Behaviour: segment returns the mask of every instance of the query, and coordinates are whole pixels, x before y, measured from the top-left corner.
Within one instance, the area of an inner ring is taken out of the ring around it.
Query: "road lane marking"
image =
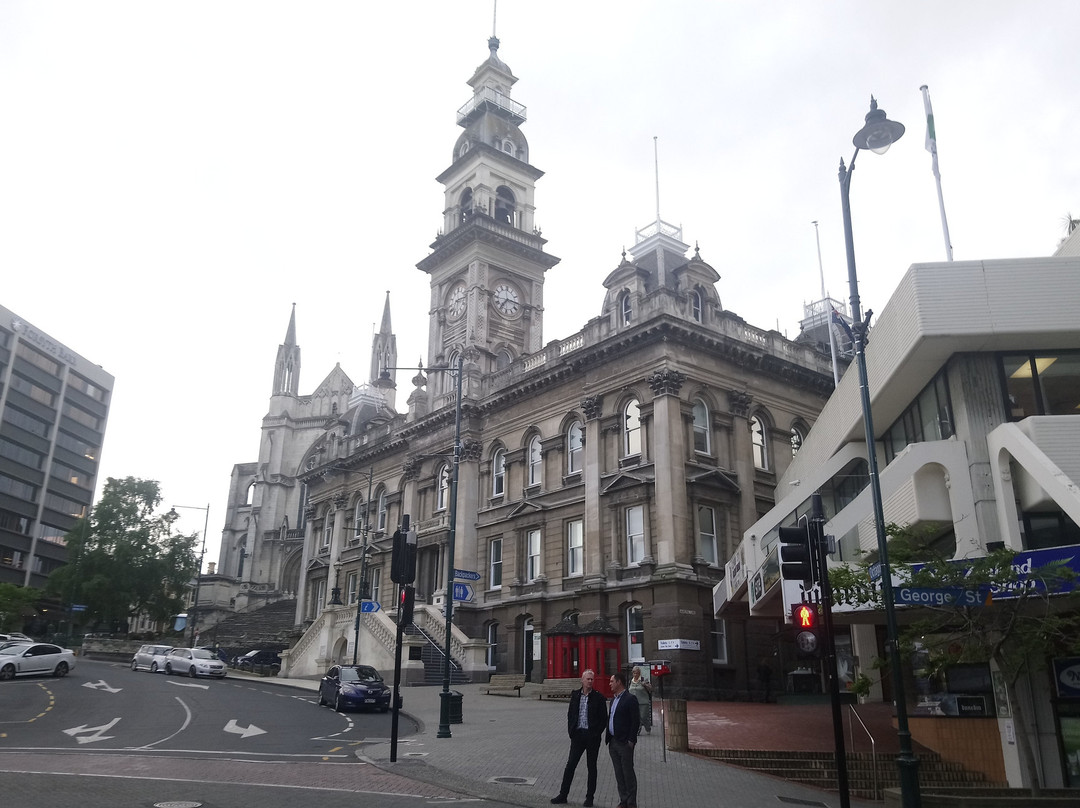
[[[177,682],[170,679],[167,683],[177,686],[185,687],[202,689],[206,690],[210,689],[208,685],[192,683],[182,682]]]
[[[179,697],[175,697],[185,711],[186,717],[181,727],[170,735],[157,741],[145,745],[141,747],[131,747],[131,749],[140,750],[148,750],[158,744],[169,740],[185,730],[190,724],[192,719],[192,715],[191,711],[183,700]]]
[[[236,719],[231,719],[224,728],[224,731],[229,733],[240,734],[242,738],[264,734],[267,732],[251,723],[248,727],[243,727],[239,726]]]
[[[94,683],[90,682],[86,682],[81,686],[93,689],[102,690],[111,693],[116,693],[121,692],[122,688],[111,688],[104,680],[100,680]]]
[[[109,722],[96,727],[88,727],[84,724],[79,727],[62,730],[62,732],[76,738],[79,744],[95,742],[114,738],[103,733],[110,729],[122,719],[118,717]]]

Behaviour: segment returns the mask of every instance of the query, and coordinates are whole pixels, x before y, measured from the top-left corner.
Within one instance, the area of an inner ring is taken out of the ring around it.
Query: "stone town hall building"
[[[416,627],[441,648],[448,568],[477,572],[470,600],[455,602],[452,657],[475,682],[492,671],[526,673],[535,681],[598,664],[602,675],[631,661],[662,657],[672,661],[671,687],[703,695],[746,686],[755,647],[775,641],[776,620],[753,626],[737,618],[715,621],[711,593],[743,531],[774,506],[774,486],[833,388],[828,356],[773,332],[756,329],[720,304],[717,271],[681,241],[681,230],[659,220],[645,229],[606,278],[598,315],[575,335],[544,343],[544,276],[558,264],[534,224],[537,170],[521,127],[527,110],[510,96],[516,77],[498,55],[498,39],[490,39],[490,54],[469,80],[474,95],[456,115],[462,131],[438,180],[446,188],[442,231],[417,267],[431,278],[428,366],[415,374],[402,409],[388,298],[367,381],[357,386],[338,365],[310,395],[300,395],[300,357],[295,310],[279,353],[257,462],[235,466],[218,575],[232,578],[238,610],[293,595],[304,636],[285,657],[290,675],[314,675],[333,661],[351,661],[358,636],[358,657],[384,670],[392,669],[395,586],[389,581],[390,539],[405,513],[418,531]],[[602,660],[548,659],[549,640],[584,630],[608,638]],[[462,365],[454,564],[448,560],[459,360]],[[358,633],[354,628],[362,573],[382,611],[361,613]],[[410,661],[405,676],[416,680],[422,663]]]

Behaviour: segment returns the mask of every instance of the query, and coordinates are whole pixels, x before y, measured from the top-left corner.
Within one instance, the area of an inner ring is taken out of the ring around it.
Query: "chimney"
[[[215,574],[216,564],[215,562],[208,562],[207,567],[207,574],[211,576]]]

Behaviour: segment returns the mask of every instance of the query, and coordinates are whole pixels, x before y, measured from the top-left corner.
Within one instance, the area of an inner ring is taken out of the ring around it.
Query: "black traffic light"
[[[781,573],[783,580],[805,581],[816,582],[816,545],[811,539],[811,531],[809,521],[804,515],[795,527],[779,527]]]
[[[409,585],[401,586],[399,601],[398,620],[398,624],[403,627],[413,623],[415,596],[415,591],[413,586]]]
[[[410,530],[410,518],[407,514],[402,517],[401,528],[395,532],[393,538],[391,568],[391,579],[394,583],[403,584],[411,584],[415,581],[417,536],[415,531]]]
[[[821,642],[818,624],[818,610],[816,604],[804,603],[793,604],[791,615],[793,624],[796,632],[795,643],[799,657],[817,657],[821,651]]]

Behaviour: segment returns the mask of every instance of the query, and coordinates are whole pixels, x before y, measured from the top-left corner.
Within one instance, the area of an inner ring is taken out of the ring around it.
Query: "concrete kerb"
[[[491,800],[526,808],[542,808],[558,792],[568,747],[565,725],[566,701],[538,700],[538,685],[527,685],[518,699],[483,694],[484,685],[470,684],[453,688],[463,694],[463,724],[450,724],[451,738],[438,738],[440,687],[411,687],[403,690],[405,706],[400,714],[418,727],[416,733],[399,739],[396,762],[390,763],[390,739],[372,738],[357,749],[357,759],[375,767],[422,783],[441,786],[474,798]],[[667,751],[666,760],[658,721],[650,734],[641,736],[635,760],[639,783],[639,805],[643,808],[674,804],[712,804],[721,799],[726,808],[756,808],[785,799],[807,806],[838,806],[839,796],[684,753]],[[614,806],[618,800],[611,763],[605,748],[600,749],[596,806]],[[235,677],[315,691],[319,681],[241,675]],[[568,798],[571,804],[581,804],[586,790],[586,767],[582,760]],[[873,804],[852,800],[853,807]]]

